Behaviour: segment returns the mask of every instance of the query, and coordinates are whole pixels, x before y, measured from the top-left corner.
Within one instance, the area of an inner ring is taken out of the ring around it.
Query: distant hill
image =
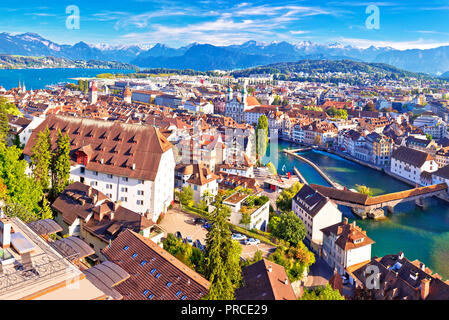
[[[429,75],[406,71],[384,63],[370,63],[348,60],[313,60],[307,59],[296,62],[278,63],[265,66],[250,68],[244,70],[234,71],[231,74],[237,77],[249,76],[251,74],[277,74],[292,75],[301,73],[316,74],[324,74],[328,72],[336,73],[337,72],[345,73],[349,72],[353,73],[362,72],[370,74],[376,74],[395,75],[399,77],[415,77],[419,78],[426,77],[430,77]]]
[[[71,60],[63,58],[47,57],[37,57],[13,55],[0,55],[0,69],[37,68],[95,68],[118,69],[136,69],[136,67],[129,64],[118,62],[112,62],[96,60],[91,60],[87,61],[81,60]]]

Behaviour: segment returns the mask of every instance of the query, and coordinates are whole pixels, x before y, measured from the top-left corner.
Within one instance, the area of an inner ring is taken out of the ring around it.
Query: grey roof
[[[79,238],[74,236],[69,236],[71,237],[64,238],[56,241],[52,244],[53,248],[59,252],[63,256],[67,257],[76,255],[74,259],[81,259],[88,256],[92,255],[95,253],[94,249],[89,246],[89,245]]]
[[[114,299],[119,300],[123,299],[123,296],[116,290],[113,287],[129,278],[131,276],[126,271],[116,264],[110,261],[106,261],[84,271],[83,271],[87,279],[91,282],[99,289]]]
[[[45,220],[40,220],[29,223],[28,222],[28,227],[33,230],[36,234],[41,235],[45,235],[52,234],[63,231],[62,227],[52,219],[43,219]]]
[[[422,167],[426,161],[431,160],[433,160],[432,156],[431,156],[425,152],[419,151],[414,149],[401,146],[397,149],[393,151],[392,156],[395,159],[406,163],[416,167]]]
[[[309,186],[305,184],[293,198],[299,207],[300,207],[313,217],[321,210],[321,208],[330,200],[324,196],[320,193]]]

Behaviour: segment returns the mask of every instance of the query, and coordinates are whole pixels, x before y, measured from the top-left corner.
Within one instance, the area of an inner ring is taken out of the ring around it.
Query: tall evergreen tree
[[[1,108],[0,109],[0,139],[5,145],[7,142],[7,137],[9,130],[9,122],[8,115],[5,109]]]
[[[53,218],[53,214],[47,199],[44,195],[42,202],[42,208],[39,214],[40,216],[40,220],[51,219]]]
[[[51,176],[52,180],[51,193],[51,200],[55,200],[59,195],[65,188],[69,184],[70,172],[70,139],[68,134],[63,135],[61,131],[58,129],[57,147],[55,152],[52,157]]]
[[[258,160],[262,159],[266,152],[267,147],[268,143],[268,118],[265,116],[267,115],[263,115],[259,117],[257,126],[256,131],[256,152]]]
[[[235,279],[234,270],[228,270],[229,265],[233,266],[232,262],[233,258],[227,257],[230,250],[229,246],[233,244],[227,241],[227,237],[232,238],[226,221],[228,212],[223,205],[219,205],[211,215],[210,219],[213,223],[212,227],[209,229],[206,240],[206,244],[205,273],[211,284],[209,292],[205,299],[212,300],[234,300],[234,292],[233,277]]]
[[[36,144],[33,146],[31,159],[32,165],[33,176],[36,181],[41,184],[43,191],[48,190],[50,186],[50,173],[52,158],[52,151],[51,144],[50,131],[47,127],[44,131],[40,131],[38,134]]]

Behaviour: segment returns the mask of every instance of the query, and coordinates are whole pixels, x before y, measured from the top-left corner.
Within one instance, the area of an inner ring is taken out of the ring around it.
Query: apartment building
[[[174,188],[174,175],[175,161],[172,146],[164,136],[155,127],[63,116],[50,115],[33,132],[24,150],[25,159],[30,162],[35,139],[38,133],[48,127],[50,132],[53,147],[56,147],[57,133],[60,129],[63,134],[69,134],[71,145],[70,157],[71,163],[70,179],[84,183],[102,192],[113,201],[130,210],[143,214],[149,215],[155,223],[158,219],[160,214],[166,212],[169,206],[173,202]]]

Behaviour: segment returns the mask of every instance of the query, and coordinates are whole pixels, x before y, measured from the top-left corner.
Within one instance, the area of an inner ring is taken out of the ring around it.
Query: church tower
[[[93,81],[89,91],[89,103],[92,104],[96,104],[98,99],[98,91],[96,86],[95,81]]]
[[[233,97],[233,91],[231,87],[232,86],[228,87],[227,94],[227,100],[228,102],[232,101]]]
[[[125,103],[131,104],[132,102],[132,93],[129,87],[129,85],[127,85],[124,91],[124,95],[123,93],[124,98],[125,99],[123,99]]]

